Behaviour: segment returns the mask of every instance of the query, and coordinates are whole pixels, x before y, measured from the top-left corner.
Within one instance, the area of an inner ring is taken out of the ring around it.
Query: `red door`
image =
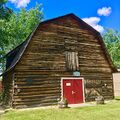
[[[63,96],[66,100],[67,98],[68,103],[71,104],[83,103],[83,88],[82,79],[63,79]]]

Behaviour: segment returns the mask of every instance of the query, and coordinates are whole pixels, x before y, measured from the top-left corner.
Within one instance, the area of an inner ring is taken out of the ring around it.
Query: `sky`
[[[120,0],[7,0],[9,1],[7,4],[8,7],[13,8],[14,11],[18,11],[23,7],[29,10],[30,9],[34,7],[35,7],[36,3],[41,3],[42,5],[44,17],[44,21],[45,20],[53,18],[67,14],[72,13],[73,13],[82,19],[94,28],[101,33],[103,33],[105,30],[105,28],[111,28],[120,31]]]

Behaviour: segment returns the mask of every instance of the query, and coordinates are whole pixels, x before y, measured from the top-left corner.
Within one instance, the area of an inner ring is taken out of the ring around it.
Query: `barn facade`
[[[106,99],[113,99],[114,97],[113,82],[112,73],[116,71],[116,69],[112,63],[111,59],[107,52],[103,41],[101,36],[99,32],[98,32],[79,18],[73,14],[69,14],[64,16],[42,22],[41,22],[25,41],[13,50],[9,52],[6,56],[7,56],[6,63],[6,70],[3,74],[3,97],[4,103],[16,108],[25,107],[37,106],[54,105],[63,98],[67,99],[69,103],[78,103],[88,101],[93,101],[97,96],[102,95]]]

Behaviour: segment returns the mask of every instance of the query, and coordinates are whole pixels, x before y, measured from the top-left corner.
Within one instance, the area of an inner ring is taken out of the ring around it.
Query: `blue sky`
[[[92,26],[96,29],[101,32],[103,32],[105,28],[112,28],[120,31],[120,0],[68,0],[70,1],[66,0],[7,0],[9,1],[7,5],[12,8],[16,11],[19,11],[21,7],[26,7],[24,8],[29,9],[35,6],[36,2],[44,4],[43,5],[44,20],[64,15],[69,13],[73,13],[77,15],[77,16],[81,18],[86,22]]]

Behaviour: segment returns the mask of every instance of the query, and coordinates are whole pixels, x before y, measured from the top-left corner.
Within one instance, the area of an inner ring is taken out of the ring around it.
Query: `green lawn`
[[[87,107],[74,108],[60,109],[46,109],[28,110],[23,111],[15,110],[10,111],[0,116],[0,120],[120,120],[120,100],[114,101],[116,100],[111,101],[111,102],[104,105],[91,106]]]

